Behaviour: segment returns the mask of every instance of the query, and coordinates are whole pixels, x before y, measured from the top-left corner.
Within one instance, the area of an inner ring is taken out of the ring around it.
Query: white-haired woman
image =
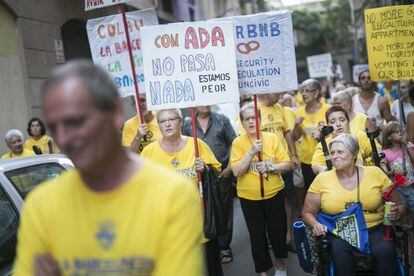
[[[290,160],[288,155],[283,146],[275,134],[267,132],[261,132],[261,140],[256,140],[256,130],[254,106],[251,103],[242,107],[240,111],[240,119],[244,129],[245,133],[234,140],[232,144],[231,155],[231,164],[234,175],[237,177],[237,192],[250,236],[252,255],[255,266],[255,271],[261,275],[267,275],[266,272],[273,267],[268,248],[266,234],[269,237],[276,260],[275,266],[277,276],[281,276],[286,275],[286,271],[285,258],[287,258],[287,253],[286,236],[287,232],[286,223],[286,215],[283,192],[284,184],[280,174],[290,171]],[[261,193],[261,189],[259,177],[259,172],[267,175],[263,180],[263,196]],[[264,160],[259,163],[257,155],[260,150]]]
[[[12,129],[7,132],[5,136],[5,141],[10,151],[2,156],[1,159],[15,158],[20,157],[34,156],[35,154],[34,152],[24,148],[24,139],[23,135],[21,131],[16,129]]]
[[[334,170],[321,173],[317,176],[308,191],[302,213],[303,220],[311,228],[315,236],[328,235],[335,268],[335,275],[355,275],[353,257],[352,253],[354,249],[350,243],[328,231],[327,223],[321,223],[320,212],[327,216],[336,216],[336,232],[340,235],[339,227],[342,213],[351,211],[360,208],[368,231],[369,246],[370,254],[375,258],[375,276],[397,275],[396,252],[394,241],[384,240],[385,228],[382,223],[384,216],[384,205],[383,194],[390,189],[392,182],[380,168],[373,166],[368,167],[355,165],[359,149],[358,142],[352,135],[343,134],[332,140],[329,145],[333,163]],[[391,207],[388,219],[396,222],[404,211],[404,206],[399,203],[399,196],[395,192],[392,199],[398,203]],[[358,215],[353,213],[344,219]],[[358,236],[358,240],[362,237]]]
[[[320,133],[319,128],[326,124],[325,113],[330,106],[328,104],[321,102],[321,86],[320,82],[314,79],[308,79],[301,83],[300,90],[305,104],[306,105],[295,111],[297,117],[293,131],[293,136],[295,140],[302,139],[298,151],[298,156],[300,161],[306,189],[310,186],[315,177],[311,167],[312,156],[317,145]]]
[[[169,168],[188,178],[198,187],[197,171],[201,173],[208,169],[207,165],[212,165],[215,169],[220,170],[221,166],[208,146],[204,141],[198,139],[199,157],[195,158],[194,138],[181,135],[181,130],[183,122],[183,118],[179,109],[165,109],[157,112],[156,116],[162,138],[146,146],[142,151],[141,156],[152,160]],[[206,264],[209,276],[218,276],[223,275],[221,264],[219,247],[217,239],[207,240],[204,236],[201,242],[204,243]]]

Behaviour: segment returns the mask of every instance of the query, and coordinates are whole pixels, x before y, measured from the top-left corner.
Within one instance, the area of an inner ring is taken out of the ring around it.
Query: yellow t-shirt
[[[294,94],[295,101],[296,103],[296,107],[300,108],[301,107],[305,106],[305,104],[302,96],[300,92],[298,92]]]
[[[260,190],[260,185],[259,174],[257,170],[257,165],[258,159],[256,155],[252,160],[248,171],[237,179],[237,192],[239,197],[251,200],[259,200],[271,198],[284,188],[284,183],[279,174],[268,174],[268,181],[263,177],[264,185],[264,198],[261,197]],[[261,138],[263,146],[263,160],[272,165],[283,162],[290,162],[290,158],[282,145],[273,133],[262,132],[262,136]],[[243,158],[251,148],[251,143],[249,138],[246,134],[238,137],[233,141],[231,151],[231,165],[233,166]]]
[[[359,166],[367,165],[368,166],[374,165],[372,157],[372,149],[370,141],[365,132],[359,131],[353,135],[357,138],[360,149],[358,153],[357,158],[356,164]],[[322,144],[319,142],[314,152],[312,159],[312,165],[321,165],[326,167],[325,157],[323,153]],[[329,151],[329,143],[333,140],[332,136],[326,138],[326,143]],[[381,146],[376,141],[377,148],[381,150]]]
[[[383,220],[384,212],[384,202],[382,196],[382,192],[392,185],[391,181],[387,176],[380,168],[373,166],[369,167],[359,167],[360,175],[360,199],[363,209],[366,222],[368,228],[381,224]],[[331,215],[336,215],[345,211],[350,204],[357,202],[357,188],[351,191],[344,188],[340,183],[336,174],[336,170],[324,172],[317,176],[309,188],[308,192],[320,195],[321,199],[321,212]]]
[[[325,112],[332,106],[323,102],[319,111],[313,114],[308,114],[305,110],[305,106],[295,111],[296,116],[301,116],[305,118],[302,122],[300,126],[302,130],[302,140],[299,147],[298,154],[299,160],[303,163],[307,164],[311,164],[313,154],[318,142],[313,138],[311,136],[312,133],[318,130],[318,125],[320,121],[326,126]]]
[[[368,116],[363,113],[357,112],[355,112],[355,116],[354,117],[350,122],[349,124],[350,128],[350,133],[354,135],[356,132],[360,131],[365,132],[366,130],[366,122],[368,118]]]
[[[259,102],[258,107],[261,113],[261,131],[272,133],[276,135],[278,140],[280,141],[284,148],[286,152],[289,152],[286,140],[284,136],[285,133],[291,130],[285,118],[285,112],[283,107],[278,104],[268,107],[260,103]],[[242,127],[239,135],[244,135],[246,130]]]
[[[295,124],[296,118],[295,111],[289,107],[283,107],[284,113],[284,118],[289,129],[292,130],[293,130]]]
[[[288,127],[292,130],[293,130],[295,123],[296,119],[296,115],[294,110],[293,109],[288,107],[284,107],[285,120],[286,120]],[[300,141],[298,140],[293,142],[296,149],[297,152],[300,146]],[[290,153],[289,151],[289,156],[291,156]]]
[[[25,148],[31,151],[33,151],[33,146],[37,146],[42,152],[42,154],[58,153],[59,151],[53,140],[54,139],[47,135],[43,135],[39,140],[35,140],[31,137],[25,141]],[[49,140],[52,144],[52,152],[50,152],[48,142],[49,144]]]
[[[130,146],[135,138],[140,122],[138,114],[125,122],[122,132],[122,145],[126,147]],[[162,136],[156,119],[154,114],[154,118],[150,122],[146,123],[147,129],[148,131],[146,136],[141,141],[139,148],[138,147],[139,152],[142,152],[143,148],[155,141],[159,140]]]
[[[22,153],[17,155],[14,154],[10,152],[7,153],[2,156],[1,159],[5,159],[14,158],[24,157],[35,156],[36,154],[32,151],[24,148]]]
[[[14,269],[14,275],[33,275],[33,259],[35,254],[48,252],[57,260],[63,275],[203,275],[203,259],[200,244],[202,224],[197,193],[189,181],[159,165],[146,161],[138,173],[120,187],[111,192],[95,192],[88,188],[76,170],[66,172],[56,180],[42,184],[29,194],[22,214],[18,236],[17,256]]]
[[[197,176],[194,165],[195,161],[194,137],[190,137],[184,136],[187,140],[186,144],[182,150],[176,153],[168,153],[163,150],[160,146],[159,142],[153,143],[144,148],[143,152],[141,154],[142,157],[150,159],[157,163],[165,166],[192,180],[194,184],[198,185],[198,181]],[[202,157],[206,165],[213,165],[218,171],[221,167],[221,164],[217,160],[214,154],[206,143],[200,139],[196,139],[198,140],[199,156]]]

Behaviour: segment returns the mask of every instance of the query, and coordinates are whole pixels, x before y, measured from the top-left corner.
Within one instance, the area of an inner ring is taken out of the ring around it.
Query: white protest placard
[[[141,31],[145,78],[147,108],[151,110],[192,107],[239,101],[235,53],[232,26],[232,22],[212,22],[187,22],[164,25],[143,27]]]
[[[93,60],[95,64],[97,64],[105,68],[109,74],[111,74],[122,97],[130,96],[135,94],[135,90],[128,50],[122,15],[119,14],[110,16],[88,20],[86,27]],[[151,25],[158,25],[158,20],[154,9],[148,9],[146,10],[135,11],[126,13],[127,23],[129,31],[133,57],[138,85],[139,93],[145,93],[143,65],[141,46],[140,30],[142,26]]]
[[[118,4],[126,3],[133,0],[85,0],[85,11],[86,11],[99,8],[110,6]]]
[[[358,78],[360,73],[364,71],[369,70],[369,65],[367,64],[360,64],[358,65],[354,65],[353,68],[353,82],[355,83],[359,83],[359,79]]]
[[[241,94],[257,94],[281,92],[296,90],[298,86],[295,53],[291,12],[289,11],[276,11],[270,12],[243,16],[239,16],[223,18],[217,20],[231,20],[233,23],[233,28],[236,52],[239,88]]]
[[[308,56],[307,59],[308,70],[310,78],[317,78],[326,77],[330,75],[331,74],[332,60],[332,56],[329,52],[325,54],[310,56]]]

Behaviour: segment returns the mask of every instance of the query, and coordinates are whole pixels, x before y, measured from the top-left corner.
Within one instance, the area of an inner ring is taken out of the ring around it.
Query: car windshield
[[[37,185],[46,180],[52,179],[57,177],[66,169],[60,165],[56,163],[45,163],[21,168],[9,171],[4,174],[14,186],[21,196],[25,198],[28,193]]]

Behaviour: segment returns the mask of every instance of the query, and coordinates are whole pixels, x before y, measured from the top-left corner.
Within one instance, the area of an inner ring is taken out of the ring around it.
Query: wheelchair
[[[411,266],[409,262],[409,244],[408,240],[410,231],[414,228],[412,226],[396,225],[395,228],[395,240],[397,251],[397,257],[398,255],[397,264],[399,275],[397,276],[409,276]],[[329,254],[330,249],[328,239],[325,237],[318,237],[316,240],[317,253],[319,258],[319,265],[317,268],[317,275],[331,276],[335,276],[333,261]],[[374,267],[374,260],[372,256],[362,254],[355,250],[354,253],[354,260],[357,276],[375,276]]]

